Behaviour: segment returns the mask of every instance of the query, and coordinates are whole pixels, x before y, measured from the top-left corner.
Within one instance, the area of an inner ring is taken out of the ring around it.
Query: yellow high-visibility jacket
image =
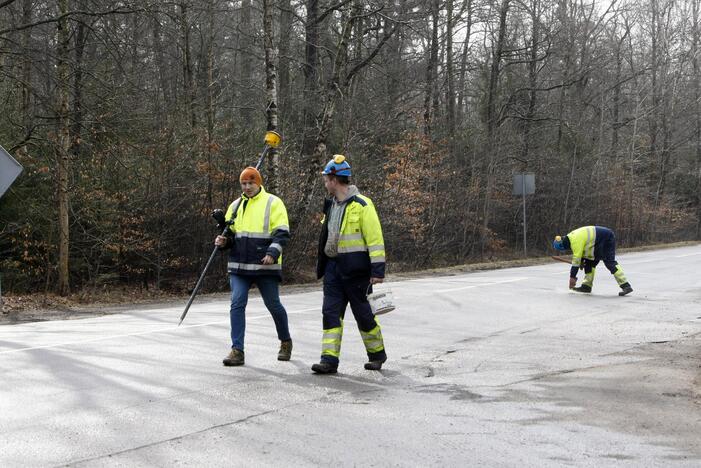
[[[596,241],[596,230],[595,226],[584,226],[569,232],[567,235],[572,253],[572,266],[579,268],[583,259],[595,260],[594,252]]]
[[[615,234],[611,229],[601,226],[586,226],[575,229],[566,235],[566,248],[570,248],[572,252],[572,258],[570,276],[576,278],[578,268],[584,268],[587,260],[594,261],[601,259],[615,259]]]
[[[338,256],[334,259],[338,262],[339,274],[343,277],[347,278],[356,277],[372,277],[385,278],[385,248],[380,221],[374,205],[371,199],[358,193],[345,202],[342,218],[338,246]],[[319,251],[317,265],[317,278],[322,278],[328,258],[324,251],[328,236],[328,227],[327,223],[332,203],[332,199],[326,199],[324,205],[324,215],[319,244]]]
[[[282,252],[290,237],[289,223],[286,209],[284,204],[280,198],[269,193],[261,186],[260,191],[254,196],[249,198],[244,194],[229,206],[225,218],[228,223],[235,216],[234,223],[230,226],[227,235],[228,241],[225,247],[231,247],[228,264],[228,271],[233,274],[254,275],[274,275],[281,278],[282,262]],[[262,265],[262,260],[268,254],[277,261],[270,265]]]

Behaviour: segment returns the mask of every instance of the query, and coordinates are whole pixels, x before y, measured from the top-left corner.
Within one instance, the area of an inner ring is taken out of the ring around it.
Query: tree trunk
[[[458,89],[457,119],[459,123],[463,124],[464,116],[466,112],[464,100],[465,93],[466,79],[465,81],[466,74],[468,54],[470,42],[472,19],[472,0],[467,0],[466,4],[467,14],[467,20],[465,38],[462,51]]]
[[[342,73],[346,68],[348,61],[348,46],[357,16],[352,13],[349,19],[347,14],[343,14],[341,20],[343,27],[342,34],[335,51],[335,56],[331,76],[327,84],[326,89],[323,109],[319,117],[319,129],[315,139],[313,152],[309,162],[307,186],[314,186],[314,181],[318,176],[319,169],[327,159],[327,140],[333,125],[337,97],[346,95],[348,80],[342,77]],[[316,193],[313,189],[308,191],[304,206],[306,212],[312,203]]]
[[[277,82],[277,66],[278,52],[275,44],[273,26],[273,8],[274,0],[263,0],[265,65],[266,79],[266,93],[267,101],[266,108],[267,130],[272,131],[278,131]],[[277,148],[272,148],[269,154],[268,160],[269,164],[268,185],[270,190],[274,193],[278,193],[278,168],[279,160]]]
[[[58,120],[56,149],[58,188],[59,244],[58,293],[62,296],[68,295],[70,291],[69,274],[69,194],[68,190],[69,174],[71,169],[69,152],[70,146],[69,123],[69,67],[68,60],[70,35],[68,29],[68,17],[64,16],[68,11],[68,0],[58,0],[60,19],[57,23],[58,40],[57,63],[56,67],[57,73],[57,114]]]
[[[651,82],[652,108],[649,115],[649,154],[652,161],[658,160],[657,142],[658,130],[658,124],[657,115],[659,111],[660,100],[658,56],[659,52],[659,24],[660,22],[658,0],[651,0],[651,55],[650,64]],[[658,189],[655,194],[654,201],[654,211],[652,214],[652,221],[650,230],[648,240],[654,240],[656,236],[657,213],[659,205],[659,184]]]
[[[446,105],[449,148],[451,157],[454,156],[455,146],[455,122],[456,118],[455,113],[455,95],[453,53],[453,0],[447,0],[446,5],[447,12],[446,27],[446,74],[447,86]]]
[[[528,65],[529,98],[525,121],[523,127],[523,143],[521,157],[523,163],[527,166],[530,149],[531,132],[537,101],[537,69],[538,59],[539,29],[540,21],[539,14],[540,4],[540,0],[532,0],[531,7],[532,34],[530,48],[530,53]]]
[[[188,14],[189,3],[184,2],[179,4],[180,8],[180,25],[182,33],[183,67],[183,73],[186,101],[186,107],[189,117],[191,127],[194,129],[197,125],[195,106],[195,95],[194,76],[192,60],[190,32],[191,28],[189,23]]]
[[[151,22],[153,30],[153,40],[156,64],[158,71],[158,81],[163,104],[161,107],[160,100],[156,98],[156,116],[157,128],[161,129],[166,123],[172,107],[172,100],[167,71],[167,65],[165,61],[165,57],[161,35],[161,24],[158,15],[154,14]]]
[[[619,137],[620,117],[621,83],[623,60],[621,50],[628,33],[627,29],[623,36],[617,41],[615,53],[615,83],[612,106],[612,131],[611,146],[610,150],[613,157],[617,158],[619,150]]]
[[[206,193],[207,207],[213,207],[213,184],[212,177],[213,159],[215,120],[214,118],[215,114],[213,102],[214,84],[214,45],[215,35],[214,20],[215,0],[209,0],[207,6],[209,35],[207,39],[206,78],[205,94],[206,106],[207,134],[206,152],[207,158],[207,191]]]
[[[251,0],[242,0],[241,5],[241,20],[240,24],[241,36],[241,42],[240,79],[239,88],[244,91],[241,94],[241,99],[243,103],[241,111],[242,125],[247,126],[250,124],[253,117],[252,106],[250,105],[251,97],[248,93],[243,93],[250,90],[253,85],[253,71],[252,64],[253,58],[252,43],[254,35],[252,21],[252,5]]]
[[[557,120],[558,124],[557,131],[556,147],[558,151],[562,151],[563,128],[566,122],[565,117],[566,108],[565,103],[567,96],[567,87],[570,77],[572,59],[575,37],[572,25],[573,21],[570,17],[568,10],[569,2],[565,0],[558,1],[559,12],[559,21],[563,29],[562,35],[564,36],[562,46],[564,58],[561,59],[562,63],[560,67],[561,73],[558,103]]]
[[[499,29],[497,35],[497,40],[493,50],[489,81],[487,101],[487,138],[491,145],[494,134],[494,130],[497,122],[496,108],[497,102],[497,89],[501,68],[501,60],[505,43],[506,31],[506,21],[510,0],[502,0],[499,18]]]
[[[694,123],[695,163],[696,187],[696,209],[697,215],[696,220],[696,239],[701,239],[701,82],[700,78],[701,72],[701,68],[699,65],[699,39],[700,35],[699,14],[699,0],[693,0],[692,5],[693,24],[692,39],[692,53],[693,79],[694,107],[695,112]]]
[[[79,21],[77,27],[75,38],[73,89],[73,107],[72,111],[73,115],[70,137],[71,153],[76,156],[79,154],[81,143],[81,135],[83,123],[82,95],[83,81],[83,61],[86,41],[89,33],[86,29],[85,21]],[[78,7],[80,11],[87,11],[87,0],[80,0]]]
[[[278,101],[279,112],[283,127],[285,127],[290,114],[289,108],[291,101],[290,96],[291,92],[290,87],[291,82],[290,77],[291,52],[290,43],[292,35],[293,16],[292,11],[291,0],[279,0],[280,15],[279,22],[279,38],[278,81],[279,88]]]
[[[333,66],[331,78],[327,86],[323,112],[320,118],[320,128],[316,139],[313,159],[316,168],[320,166],[326,161],[326,147],[328,136],[332,127],[336,106],[337,96],[345,96],[345,92],[348,83],[346,79],[342,79],[342,73],[346,68],[348,61],[348,46],[357,16],[353,14],[349,18],[345,18],[343,24],[343,30],[341,38],[336,49],[336,54]]]
[[[428,138],[432,138],[432,118],[431,103],[437,79],[438,47],[438,30],[439,8],[439,0],[432,0],[430,13],[432,18],[432,32],[426,71],[426,80],[424,102],[424,111],[423,115],[424,125],[424,135]]]
[[[33,121],[34,121],[31,97],[32,95],[32,87],[31,83],[32,79],[31,44],[31,29],[27,28],[22,32],[21,41],[22,56],[21,67],[21,77],[22,82],[21,89],[21,110],[23,131],[25,135],[25,140],[29,139],[33,131]],[[22,7],[22,24],[31,24],[33,11],[32,0],[23,0]],[[27,146],[23,145],[20,152],[27,153]]]
[[[483,209],[483,215],[480,246],[481,256],[484,256],[489,238],[489,229],[491,202],[491,193],[494,182],[495,162],[496,154],[498,150],[495,135],[495,130],[497,123],[498,117],[496,113],[497,97],[497,88],[501,67],[501,60],[505,44],[506,30],[507,26],[506,21],[510,0],[502,0],[500,11],[499,29],[497,35],[497,40],[493,50],[488,92],[487,101],[487,161],[485,174],[486,182]]]
[[[304,79],[303,106],[304,106],[303,125],[303,139],[301,153],[305,158],[313,155],[315,148],[316,138],[318,131],[316,123],[317,111],[317,103],[319,98],[318,73],[319,18],[319,0],[306,0],[307,15],[305,25],[305,61],[303,65]],[[313,156],[310,161],[310,165],[314,164]]]

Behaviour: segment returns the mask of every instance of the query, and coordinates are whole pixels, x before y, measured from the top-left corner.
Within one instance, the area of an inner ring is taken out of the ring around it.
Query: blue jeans
[[[287,315],[286,311],[280,301],[279,294],[279,278],[272,276],[235,275],[230,275],[231,299],[230,315],[232,347],[243,351],[244,347],[245,323],[245,310],[248,299],[248,294],[251,284],[255,283],[259,289],[265,305],[272,316],[276,327],[278,338],[282,341],[290,340]]]

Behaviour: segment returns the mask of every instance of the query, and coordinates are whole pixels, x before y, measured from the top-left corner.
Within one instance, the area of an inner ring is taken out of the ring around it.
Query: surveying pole
[[[188,311],[213,260],[220,247],[215,246],[195,286],[187,304],[180,318],[178,326],[182,323]],[[274,131],[266,132],[264,141],[265,143],[264,148],[255,166],[257,170],[263,162],[266,155],[270,149],[278,147],[282,139],[280,135]],[[228,222],[224,221],[224,216],[222,210],[214,210],[212,216],[217,220],[220,225],[224,223],[223,232],[219,235],[224,236],[229,228],[234,223],[238,204],[234,207],[232,219]]]

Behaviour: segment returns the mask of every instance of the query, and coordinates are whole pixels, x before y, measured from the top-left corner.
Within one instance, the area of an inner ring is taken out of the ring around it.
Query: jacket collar
[[[242,200],[255,200],[261,197],[262,195],[267,193],[263,186],[260,186],[260,189],[258,193],[252,197],[247,197],[244,192],[241,195]]]
[[[350,201],[357,195],[360,193],[356,185],[349,185],[347,196],[343,201],[338,201],[335,196],[331,199],[336,203],[339,204],[343,204]]]

